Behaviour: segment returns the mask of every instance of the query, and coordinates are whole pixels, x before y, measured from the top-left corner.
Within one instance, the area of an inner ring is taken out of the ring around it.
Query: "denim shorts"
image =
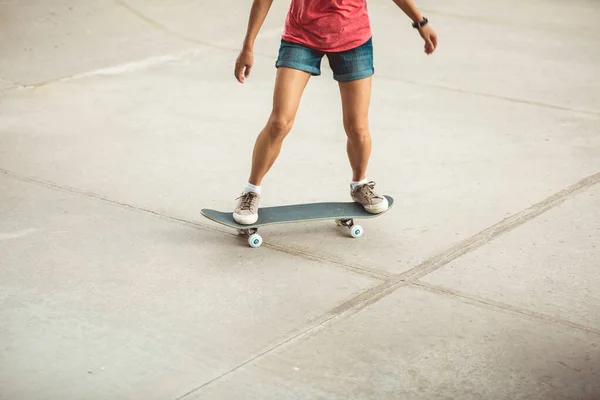
[[[281,40],[278,58],[276,62],[276,67],[287,67],[308,72],[315,76],[321,75],[321,60],[325,54],[328,58],[330,66],[333,72],[333,76],[336,81],[349,81],[361,79],[369,77],[374,74],[374,67],[372,37],[367,42],[355,48],[346,51],[338,52],[325,52],[313,49],[297,43]]]

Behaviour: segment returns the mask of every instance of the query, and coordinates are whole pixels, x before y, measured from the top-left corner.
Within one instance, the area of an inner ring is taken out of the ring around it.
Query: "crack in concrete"
[[[566,327],[576,329],[600,336],[600,329],[598,329],[574,322],[563,318],[555,317],[550,315],[537,312],[524,308],[500,302],[490,299],[459,291],[446,287],[418,281],[411,281],[410,285],[435,293],[445,295],[451,297],[464,299],[473,304],[478,305],[484,305],[491,309],[501,309],[538,320],[542,320]]]
[[[531,100],[523,99],[507,96],[462,89],[444,85],[421,82],[403,78],[399,78],[383,75],[376,75],[375,78],[405,83],[414,85],[421,86],[463,94],[477,96],[514,103],[528,105],[537,107],[588,115],[596,116],[600,116],[600,112],[596,111],[574,108]]]
[[[573,30],[571,26],[567,25],[559,26],[558,24],[546,23],[545,25],[539,20],[535,22],[543,25],[534,25],[530,24],[526,21],[520,22],[516,20],[512,20],[505,18],[493,18],[482,15],[477,15],[459,14],[451,12],[437,11],[430,9],[421,9],[424,14],[437,15],[450,18],[458,19],[465,22],[473,24],[488,24],[497,26],[527,30],[531,30],[540,32],[556,34],[558,32],[562,35],[567,35],[576,38],[586,38],[585,33],[581,34],[582,31],[577,30]]]
[[[382,281],[392,279],[395,275],[380,270],[376,267],[369,268],[356,264],[352,264],[336,260],[337,259],[308,253],[308,252],[280,245],[269,243],[265,243],[261,246],[265,246],[275,251],[278,251],[293,256],[297,256],[308,260],[319,261],[334,265],[356,273],[370,277]]]
[[[566,320],[472,295],[466,294],[443,287],[431,285],[417,280],[439,269],[463,255],[483,246],[498,237],[509,232],[580,193],[600,183],[600,172],[587,177],[540,202],[464,240],[432,257],[415,267],[398,275],[393,275],[377,285],[366,290],[305,325],[300,331],[257,355],[177,398],[180,400],[288,343],[305,336],[319,329],[324,329],[335,321],[349,317],[390,294],[400,287],[412,285],[441,294],[454,296],[474,303],[514,312],[534,319],[569,327],[600,335],[599,330]],[[197,228],[225,233],[221,230],[183,219],[125,203],[120,202],[92,193],[33,178],[23,177],[4,169],[0,169],[3,174],[17,180],[39,184],[51,188],[78,194],[108,203],[143,212],[166,219],[186,224]],[[374,278],[380,271],[367,270],[323,257],[310,255],[296,250],[277,245],[267,245],[270,249],[288,254],[341,266],[354,272]]]
[[[118,201],[87,191],[34,178],[22,176],[6,169],[0,168],[0,173],[8,177],[19,181],[37,184],[52,189],[80,195],[114,205],[140,212],[146,213],[164,219],[179,222],[197,228],[204,230],[224,232],[223,231],[211,226],[198,224],[185,219],[173,216],[142,207]]]
[[[265,247],[294,256],[339,266],[360,274],[373,278],[385,281],[381,291],[387,293],[395,290],[396,286],[401,285],[408,281],[415,281],[439,269],[463,255],[483,246],[498,237],[515,229],[530,220],[559,205],[575,195],[592,187],[600,182],[600,172],[589,176],[536,204],[503,220],[496,224],[472,236],[467,238],[431,257],[420,264],[400,274],[389,274],[376,267],[370,268],[350,264],[326,257],[311,254],[289,247],[274,244],[264,243]],[[38,179],[21,176],[10,171],[0,168],[0,173],[17,180],[39,184],[46,187],[81,195],[94,199],[169,220],[182,223],[195,228],[237,236],[223,229],[158,212],[154,210],[118,201],[90,192]]]
[[[600,182],[600,172],[588,177],[544,200],[446,249],[415,267],[396,276],[379,270],[366,268],[311,254],[284,246],[265,243],[264,247],[293,256],[334,265],[350,271],[383,281],[355,296],[301,327],[291,336],[181,396],[177,399],[182,399],[259,359],[273,351],[319,330],[328,328],[334,322],[351,316],[392,293],[400,287],[412,286],[438,294],[460,299],[476,305],[515,313],[529,318],[583,331],[600,336],[600,330],[570,321],[451,289],[446,287],[434,285],[420,281],[421,278],[443,267],[461,256],[485,245],[500,236],[511,231]],[[204,230],[229,234],[227,231],[137,206],[117,201],[89,192],[37,179],[23,177],[6,170],[0,169],[3,174],[18,180],[42,185],[46,187],[81,195],[115,205],[142,212]],[[599,116],[599,112],[578,109],[540,102],[487,93],[471,91],[447,86],[385,76],[378,76],[379,78],[465,94],[563,111]],[[203,41],[183,35],[153,20],[131,6],[124,0],[114,1],[155,28],[184,41],[225,51],[238,51],[239,49]],[[91,73],[80,74],[42,83],[37,85],[24,86],[11,81],[16,87],[3,89],[0,93],[19,88],[37,87],[82,76],[95,75]],[[266,54],[256,54],[271,59],[276,58]],[[453,17],[459,16],[447,14]]]
[[[121,6],[133,14],[147,23],[151,26],[172,36],[184,41],[196,44],[207,46],[224,50],[232,50],[230,47],[218,45],[207,42],[181,34],[178,32],[170,28],[147,16],[142,12],[132,6],[125,0],[115,0],[115,3]]]
[[[457,93],[490,98],[498,100],[556,110],[596,116],[600,116],[600,112],[580,109],[525,99],[521,99],[508,96],[462,89],[445,85],[428,83],[382,75],[377,75],[374,77],[418,86],[422,86]],[[237,48],[196,39],[182,34],[145,15],[144,13],[130,5],[126,0],[114,0],[116,4],[122,7],[154,28],[183,41],[207,47],[230,52],[236,52],[240,49]],[[21,85],[0,91],[2,93],[19,88],[23,88],[28,89],[41,87],[56,83],[78,78],[96,75],[96,69],[88,72],[79,74],[72,75],[30,85]],[[162,55],[142,59],[121,65],[114,66],[106,68],[118,69],[129,64],[144,63],[148,60],[156,59],[164,56],[165,60],[173,55]],[[275,60],[277,57],[270,54],[255,52],[255,56],[259,56]],[[194,50],[189,50],[181,54],[190,53],[194,53]],[[449,16],[460,18],[460,16],[448,14]]]
[[[50,85],[55,83],[66,82],[73,80],[108,74],[117,75],[121,73],[131,72],[134,67],[140,70],[144,69],[137,66],[145,66],[149,67],[167,63],[176,60],[203,53],[201,49],[189,49],[176,54],[168,54],[152,56],[129,62],[123,64],[113,65],[98,69],[66,76],[37,83],[24,85],[12,82],[13,86],[0,90],[0,94],[18,89],[34,89]],[[554,110],[594,116],[600,116],[600,112],[563,106],[549,103],[495,94],[462,89],[450,86],[432,83],[422,82],[408,79],[376,74],[373,79],[380,79],[412,85],[419,86],[461,94],[481,97]],[[232,52],[236,52],[240,49],[204,42],[197,44],[210,48]],[[277,58],[273,55],[260,52],[255,52],[255,57],[262,57],[274,60]]]
[[[6,79],[0,77],[0,83],[4,83],[7,87],[0,89],[0,94],[5,93],[3,92],[11,91],[17,89],[21,89],[25,87],[17,81]]]
[[[13,80],[9,79],[7,79],[0,77],[0,82],[2,82],[13,85],[18,86],[22,86],[21,84]]]
[[[496,99],[515,103],[524,104],[563,111],[567,111],[596,116],[600,116],[600,112],[595,111],[578,109],[547,103],[494,94],[461,89],[444,85],[427,83],[401,78],[391,77],[383,75],[377,75],[376,77],[415,85],[422,86],[459,93]],[[128,4],[126,0],[114,0],[119,4],[152,26],[181,40],[214,48],[229,51],[239,51],[239,49],[195,39],[181,34],[151,18]],[[429,10],[430,13],[437,14],[459,19],[470,20],[471,17],[448,13],[439,13]],[[278,58],[268,54],[254,53],[258,55],[271,59]],[[499,23],[490,19],[485,22],[492,23]],[[525,28],[532,28],[529,26],[525,27],[519,26]],[[478,23],[482,19],[477,19]]]
[[[400,275],[401,279],[418,279],[442,267],[457,258],[467,253],[488,243],[494,239],[506,233],[511,231],[532,219],[559,205],[575,195],[592,187],[600,182],[600,173],[596,173],[583,179],[572,185],[536,204],[503,220],[496,224],[460,242],[409,270]]]
[[[302,330],[294,335],[249,359],[229,370],[176,398],[175,400],[182,400],[190,395],[199,391],[213,383],[253,362],[295,340],[324,329],[336,321],[347,318],[391,293],[401,286],[413,286],[425,290],[455,298],[459,298],[477,306],[484,306],[490,309],[500,309],[533,319],[556,324],[565,327],[577,329],[588,333],[600,336],[600,330],[566,320],[484,298],[471,295],[443,287],[415,281],[403,281],[393,284],[389,282],[384,282],[377,286],[367,290],[326,314],[310,323]]]
[[[455,259],[467,253],[488,243],[495,238],[516,228],[581,192],[600,182],[600,172],[586,178],[525,210],[510,217],[472,237],[465,240],[433,257],[410,270],[365,291],[328,312],[319,320],[311,324],[307,328],[283,341],[240,364],[226,372],[179,397],[175,400],[181,400],[220,379],[283,346],[320,329],[324,329],[335,321],[349,317],[392,293],[398,288],[409,285],[415,286],[441,294],[457,297],[475,304],[513,312],[534,319],[584,331],[593,334],[600,335],[600,330],[566,320],[472,295],[470,295],[439,286],[430,285],[416,280],[450,263]]]
[[[175,400],[181,400],[228,375],[259,359],[273,351],[283,346],[307,335],[323,327],[327,324],[339,319],[342,315],[329,312],[320,317],[317,318],[305,325],[300,331],[284,340],[254,356],[212,379],[176,398]],[[369,289],[349,300],[343,304],[350,303],[360,305],[360,302],[357,302],[356,299],[368,299],[370,293],[379,291],[379,288],[387,284],[383,283]]]
[[[117,206],[148,214],[166,220],[181,223],[200,230],[216,232],[232,236],[238,236],[237,234],[218,226],[204,224],[177,217],[139,206],[117,201],[91,192],[34,178],[21,176],[10,171],[0,168],[0,173],[6,176],[19,181],[37,184],[52,189],[80,195]],[[352,272],[381,281],[394,277],[391,274],[381,271],[375,267],[371,269],[358,265],[345,263],[329,258],[311,254],[299,250],[265,242],[262,246],[291,256],[327,264],[333,266],[340,267]]]

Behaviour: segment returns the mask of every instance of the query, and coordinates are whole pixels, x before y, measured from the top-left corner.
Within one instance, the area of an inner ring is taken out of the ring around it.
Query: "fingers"
[[[236,61],[234,72],[235,77],[240,83],[244,83],[245,79],[249,77],[252,67],[252,62],[253,64],[252,58],[244,57],[240,56]]]
[[[244,83],[245,78],[249,76],[249,74],[250,66],[247,65],[243,63],[237,62],[235,66],[235,69],[234,74],[236,78],[240,83]]]
[[[242,69],[240,64],[239,61],[236,61],[234,69],[234,75],[237,80],[241,83],[242,83],[242,77],[241,73]]]
[[[425,51],[427,54],[431,54],[433,52],[434,48],[434,46],[430,37],[427,37],[426,40]]]
[[[433,53],[437,47],[438,41],[436,32],[427,25],[418,31],[425,42],[424,49],[425,53],[429,55]]]
[[[423,37],[424,38],[426,43],[425,44],[425,51],[428,55],[433,53],[437,47],[438,42],[437,39],[437,35],[433,32]]]

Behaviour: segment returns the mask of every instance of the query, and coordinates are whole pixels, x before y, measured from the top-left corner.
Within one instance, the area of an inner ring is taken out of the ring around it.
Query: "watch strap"
[[[428,24],[429,21],[428,20],[426,17],[423,17],[423,20],[419,22],[415,22],[412,24],[413,28],[418,29]]]

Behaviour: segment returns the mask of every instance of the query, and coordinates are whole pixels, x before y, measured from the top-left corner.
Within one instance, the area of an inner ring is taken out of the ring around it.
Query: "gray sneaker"
[[[252,224],[256,222],[258,218],[258,212],[260,199],[260,195],[254,192],[248,192],[243,194],[237,199],[237,203],[236,207],[233,212],[233,218],[237,223],[247,225]]]
[[[366,211],[370,213],[377,214],[387,210],[389,206],[387,199],[383,196],[378,194],[374,191],[375,182],[371,182],[357,186],[354,190],[351,190],[351,196],[354,201],[360,204],[364,207]]]

